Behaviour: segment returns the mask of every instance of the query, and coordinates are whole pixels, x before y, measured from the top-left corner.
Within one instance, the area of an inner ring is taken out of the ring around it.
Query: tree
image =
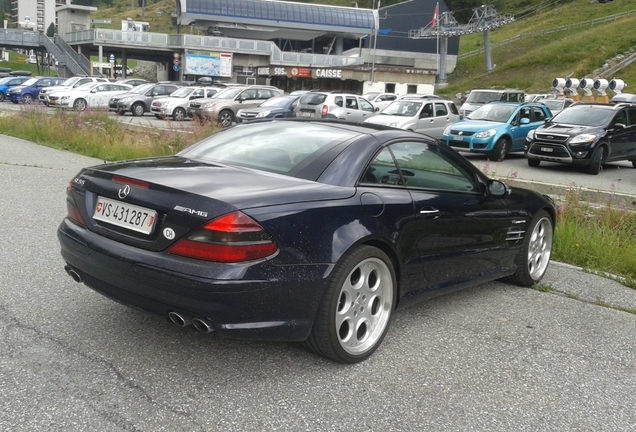
[[[56,32],[56,28],[54,22],[51,22],[47,29],[46,34],[49,38],[54,37],[54,36]]]

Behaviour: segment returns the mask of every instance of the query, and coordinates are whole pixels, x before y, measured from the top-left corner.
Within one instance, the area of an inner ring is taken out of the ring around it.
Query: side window
[[[100,85],[97,88],[97,90],[98,92],[102,92],[107,90],[107,86],[105,85]]]
[[[190,96],[190,99],[201,98],[203,95],[203,90],[201,89],[197,89],[193,91]]]
[[[346,100],[346,108],[353,109],[358,109],[358,106],[356,98],[352,96],[347,96],[345,100]]]
[[[374,109],[373,105],[369,102],[361,98],[359,100],[360,106],[362,110],[367,111],[373,112],[374,110]]]
[[[457,108],[455,104],[456,103],[449,103],[450,110],[452,114],[457,115],[459,115],[458,109]]]
[[[612,126],[618,123],[622,124],[627,125],[627,114],[626,110],[622,110],[616,114],[612,123]]]
[[[392,101],[396,99],[398,97],[395,95],[386,95],[385,97],[387,101]]]
[[[360,184],[393,184],[395,185],[400,184],[400,176],[390,151],[386,147],[376,156],[363,175],[360,180]]]
[[[431,189],[459,192],[477,192],[479,189],[471,172],[455,161],[451,155],[440,148],[419,142],[403,142],[389,146],[399,167],[405,183],[408,188]]]
[[[531,109],[529,108],[522,108],[519,112],[519,119],[521,119],[525,118],[531,121]]]
[[[343,107],[343,98],[340,96],[336,96],[334,100],[336,105],[340,107]]]
[[[252,89],[248,90],[247,90],[242,93],[241,94],[239,99],[248,100],[252,100],[256,98],[256,90]]]
[[[533,109],[533,113],[534,117],[532,121],[536,122],[543,121],[547,118],[543,109],[539,107],[534,107]]]
[[[444,103],[435,103],[435,114],[437,117],[444,116],[448,115],[448,112]]]
[[[636,125],[636,109],[632,108],[630,108],[626,111],[628,111],[628,126],[632,126]]]
[[[433,104],[431,103],[427,103],[420,113],[420,118],[426,118],[433,117]]]

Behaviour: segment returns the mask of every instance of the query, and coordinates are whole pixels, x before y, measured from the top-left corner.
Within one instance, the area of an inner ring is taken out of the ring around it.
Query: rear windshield
[[[358,132],[320,124],[290,121],[259,123],[242,125],[216,133],[178,154],[187,158],[231,165],[235,165],[293,176],[303,167],[307,166],[330,149],[358,135]]]
[[[469,95],[466,100],[467,103],[482,103],[484,104],[489,102],[501,100],[502,93],[498,92],[488,91],[472,91]]]
[[[324,102],[327,97],[327,95],[326,94],[318,93],[308,93],[302,96],[301,97],[299,103],[303,105],[318,105]]]

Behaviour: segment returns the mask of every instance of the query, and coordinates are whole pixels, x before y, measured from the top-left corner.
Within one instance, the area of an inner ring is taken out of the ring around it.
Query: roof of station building
[[[245,38],[255,31],[260,31],[264,28],[276,29],[276,35],[269,34],[273,37],[296,37],[300,34],[304,34],[307,39],[323,34],[338,34],[356,37],[366,36],[374,32],[376,20],[376,11],[370,9],[299,3],[285,1],[265,0],[177,0],[178,13],[181,24],[194,24],[200,26],[206,23],[218,26],[221,31],[231,28],[233,33],[245,33]]]

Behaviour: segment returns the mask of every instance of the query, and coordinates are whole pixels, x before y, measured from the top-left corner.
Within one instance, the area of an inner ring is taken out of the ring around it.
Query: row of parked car
[[[141,116],[150,113],[158,117],[182,121],[189,118],[212,121],[223,127],[259,119],[282,117],[297,117],[311,119],[334,119],[357,123],[382,125],[423,133],[438,139],[457,150],[484,154],[500,162],[511,152],[524,152],[530,166],[538,167],[542,161],[566,163],[584,167],[589,174],[598,174],[603,163],[628,159],[636,168],[636,103],[623,102],[611,104],[576,102],[568,98],[537,98],[531,102],[523,102],[523,95],[510,92],[509,99],[493,101],[469,100],[459,109],[452,100],[432,95],[409,94],[400,96],[388,93],[371,93],[363,95],[339,91],[303,91],[286,94],[273,86],[217,85],[195,85],[177,82],[111,81],[105,78],[75,77],[65,80],[49,77],[9,77],[0,80],[0,100],[8,99],[15,103],[29,103],[36,100],[45,105],[84,110],[88,108],[106,108],[119,115]]]

